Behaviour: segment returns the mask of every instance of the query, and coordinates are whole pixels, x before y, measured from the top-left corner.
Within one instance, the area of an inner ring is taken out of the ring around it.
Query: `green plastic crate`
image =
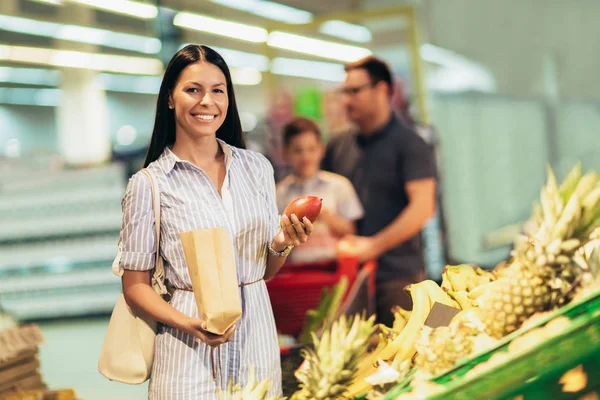
[[[430,398],[432,400],[444,400],[511,399],[518,395],[523,395],[525,400],[550,398],[555,399],[570,398],[568,394],[561,394],[562,387],[556,382],[564,372],[582,363],[588,376],[589,385],[600,383],[600,292],[592,295],[580,302],[563,307],[530,327],[515,332],[499,341],[494,348],[465,360],[449,371],[433,379],[437,383],[445,386],[444,392]],[[486,361],[495,353],[506,350],[511,340],[529,331],[542,326],[552,319],[562,315],[570,317],[572,324],[565,332],[513,358],[507,363],[498,366],[468,379],[463,377],[470,369],[481,362]],[[403,385],[398,385],[388,392],[384,400],[392,400],[400,394],[411,389]],[[539,365],[545,366],[540,370]]]

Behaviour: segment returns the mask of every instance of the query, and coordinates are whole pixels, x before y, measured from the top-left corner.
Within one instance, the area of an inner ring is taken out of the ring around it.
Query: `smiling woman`
[[[190,45],[177,52],[167,67],[158,96],[155,123],[145,166],[155,182],[160,196],[160,220],[155,222],[151,184],[144,172],[139,172],[131,178],[122,202],[123,220],[119,243],[118,270],[122,275],[123,293],[128,305],[161,323],[156,336],[154,357],[149,388],[149,399],[172,400],[206,400],[215,398],[217,392],[230,382],[244,386],[253,367],[257,380],[269,379],[272,384],[270,396],[281,395],[281,371],[276,329],[269,297],[264,280],[278,273],[293,245],[306,242],[313,229],[311,222],[306,218],[301,221],[294,215],[278,219],[273,168],[264,156],[246,149],[229,69],[219,54],[206,46]],[[239,285],[242,315],[235,325],[220,335],[210,333],[195,300],[185,254],[180,238],[181,232],[216,229],[227,231],[232,240],[236,272],[234,285]],[[168,303],[153,290],[150,281],[157,249],[164,260],[165,274],[172,296]],[[161,226],[158,242],[154,226]]]

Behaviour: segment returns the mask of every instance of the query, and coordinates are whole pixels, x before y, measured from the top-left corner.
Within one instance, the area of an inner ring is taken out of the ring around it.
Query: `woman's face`
[[[228,107],[228,98],[225,74],[216,66],[205,62],[197,62],[188,66],[182,71],[176,84],[169,98],[169,107],[174,109],[175,115],[177,136],[183,133],[196,138],[204,136],[215,136],[217,129],[221,126],[225,119]]]

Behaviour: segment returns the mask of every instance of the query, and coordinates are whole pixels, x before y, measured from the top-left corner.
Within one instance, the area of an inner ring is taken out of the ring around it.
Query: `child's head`
[[[325,148],[321,140],[321,133],[317,124],[313,121],[307,118],[301,117],[297,117],[283,127],[283,131],[285,151],[285,156],[294,174],[302,178],[309,178],[315,175],[319,171],[321,161],[324,155]]]

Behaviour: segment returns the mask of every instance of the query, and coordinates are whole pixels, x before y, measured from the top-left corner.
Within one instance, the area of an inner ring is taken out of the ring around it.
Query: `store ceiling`
[[[596,71],[600,70],[600,49],[596,39],[600,36],[600,2],[596,0],[529,0],[525,3],[521,0],[418,0],[414,1],[388,0],[280,0],[279,3],[299,8],[316,14],[346,12],[359,9],[387,7],[404,4],[418,3],[423,41],[451,50],[485,66],[495,77],[498,91],[503,94],[525,96],[541,96],[554,89],[562,96],[573,98],[598,98],[600,82],[594,78]],[[78,8],[66,0],[63,7],[40,4],[38,0],[0,0],[0,14],[24,16],[30,18],[74,24],[82,24],[74,11]],[[381,48],[388,55],[399,53],[406,38],[404,30],[406,23],[402,18],[360,21],[372,31],[373,39],[367,46],[377,52]],[[256,25],[265,25],[269,20],[205,0],[160,0],[160,5],[168,7]],[[145,35],[154,35],[154,22],[97,11],[89,26]],[[261,53],[262,46],[197,32],[185,31],[183,41],[210,43],[216,46]],[[57,41],[45,38],[0,31],[0,42],[32,46],[57,46]],[[325,36],[313,30],[306,35],[342,42],[342,40]],[[119,54],[127,51],[105,48],[100,51]],[[63,48],[73,45],[62,43]],[[290,52],[280,52],[286,57]],[[145,1],[152,5],[156,1]]]

